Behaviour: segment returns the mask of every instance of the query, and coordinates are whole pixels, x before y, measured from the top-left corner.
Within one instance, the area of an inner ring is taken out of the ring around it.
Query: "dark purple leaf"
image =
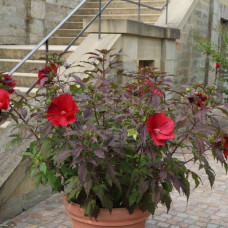
[[[127,114],[121,114],[117,115],[112,119],[116,120],[122,117],[127,116],[129,115]]]
[[[84,184],[87,172],[87,163],[85,162],[83,162],[80,166],[78,170],[78,176],[81,184],[83,185]]]
[[[146,146],[145,151],[148,157],[153,161],[155,160],[157,154],[157,150],[155,146],[152,144],[148,142]]]
[[[202,121],[206,116],[206,109],[202,109],[198,111],[197,116],[200,121]]]
[[[83,147],[80,147],[78,148],[74,150],[73,149],[73,153],[74,159],[78,158],[81,153],[83,149]]]
[[[156,95],[153,95],[152,98],[152,104],[156,109],[160,104],[160,100],[161,100],[160,96]]]
[[[58,155],[57,160],[61,162],[63,162],[67,157],[68,159],[69,155],[73,152],[70,150],[66,150],[68,151],[65,151],[62,153]]]
[[[200,154],[203,154],[204,153],[206,149],[205,150],[205,145],[203,140],[199,138],[196,138],[197,147],[198,147]]]
[[[98,149],[93,151],[95,152],[93,153],[95,153],[97,157],[102,158],[102,159],[105,158],[105,155],[103,151]]]
[[[83,114],[85,118],[90,117],[91,117],[93,113],[91,109],[90,108],[86,109],[83,113]]]
[[[115,172],[113,167],[110,163],[106,162],[107,171],[109,175],[113,178],[115,177]]]
[[[46,127],[44,132],[41,136],[41,140],[42,139],[48,136],[52,129],[52,124],[48,123],[49,124],[45,125]]]
[[[182,116],[180,115],[176,117],[178,118],[175,119],[176,124],[177,123],[186,119],[187,116],[185,115]]]
[[[176,179],[173,179],[172,181],[173,185],[175,188],[179,193],[180,195],[180,189],[182,184],[181,183],[181,182]]]
[[[22,116],[24,119],[27,115],[27,109],[23,107],[19,109],[19,112]]]
[[[97,137],[96,136],[92,136],[91,138],[93,142],[97,143],[98,141],[97,142]]]
[[[167,171],[163,170],[160,172],[160,180],[163,181],[167,178]]]
[[[140,192],[143,194],[148,190],[150,182],[148,181],[147,181],[143,182],[143,183],[140,187]]]
[[[115,137],[113,135],[105,139],[103,144],[104,146],[108,146],[113,140],[114,142]]]
[[[88,196],[92,187],[92,182],[91,175],[87,174],[86,177],[85,181],[83,186],[87,195]]]
[[[215,149],[216,153],[216,154],[218,158],[218,160],[222,163],[226,162],[225,161],[224,157],[223,152],[221,149],[217,148]]]
[[[69,131],[65,133],[64,132],[64,136],[70,136],[75,135],[80,136],[80,133],[76,131],[71,130]]]
[[[81,125],[80,121],[76,120],[74,123],[74,125],[78,131],[82,131],[83,129],[82,125]]]

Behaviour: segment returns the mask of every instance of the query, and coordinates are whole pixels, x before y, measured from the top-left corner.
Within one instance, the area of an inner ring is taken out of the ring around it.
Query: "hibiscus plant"
[[[220,126],[218,119],[221,112],[227,115],[226,107],[222,103],[220,95],[214,87],[201,85],[197,83],[177,89],[173,81],[176,77],[148,68],[142,69],[138,72],[130,72],[123,70],[119,55],[107,50],[99,50],[89,54],[89,60],[83,63],[85,68],[83,73],[65,73],[73,66],[52,61],[39,71],[39,88],[35,96],[29,100],[13,103],[20,122],[14,125],[19,128],[19,132],[13,134],[13,142],[23,142],[24,137],[31,137],[31,145],[23,155],[30,160],[31,175],[35,178],[37,185],[49,183],[54,191],[64,191],[69,201],[79,204],[85,209],[85,215],[97,218],[100,208],[107,208],[111,212],[113,208],[125,207],[131,212],[137,207],[143,211],[147,210],[154,214],[158,203],[162,203],[169,209],[172,201],[171,192],[175,190],[189,198],[190,194],[190,182],[194,182],[195,188],[200,184],[201,180],[197,173],[188,168],[188,163],[193,162],[198,166],[199,170],[205,170],[212,187],[216,175],[210,165],[210,159],[215,158],[227,171],[228,143],[228,138],[226,133]],[[20,134],[20,129],[26,129],[28,134]],[[191,154],[191,158],[185,159],[186,153]],[[66,70],[58,70],[60,64]]]

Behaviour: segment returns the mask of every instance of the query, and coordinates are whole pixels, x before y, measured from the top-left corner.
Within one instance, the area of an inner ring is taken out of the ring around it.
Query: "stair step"
[[[0,59],[23,59],[29,52],[35,48],[35,45],[0,45]],[[64,45],[49,45],[49,53],[51,54],[64,52],[62,51],[68,46]],[[30,58],[32,60],[38,59],[42,57],[45,57],[46,50],[45,46],[41,46],[39,50],[33,54]],[[74,51],[79,46],[72,46],[68,51],[68,53],[64,54],[63,57],[64,61],[70,54],[70,53]]]
[[[42,68],[45,64],[46,62],[43,60],[28,60],[16,71],[21,72],[27,72],[25,73],[37,72],[39,68]],[[21,60],[19,59],[0,59],[0,72],[8,72],[14,68]]]
[[[114,14],[112,15],[102,14],[102,18],[105,19],[122,19],[137,20],[138,18],[138,14]],[[156,13],[158,14],[145,14],[141,15],[141,21],[148,21],[150,20],[155,21],[159,18],[160,14]],[[91,15],[87,15],[85,18],[85,15],[75,15],[70,18],[69,21],[73,22],[80,21],[84,19],[91,19],[95,16]]]
[[[24,87],[28,87],[28,88],[37,80],[38,76],[38,74],[36,73],[26,73],[14,72],[12,76],[15,81],[16,81],[17,85],[17,86]]]
[[[130,3],[122,1],[118,1],[118,0],[110,3],[110,4],[107,8],[111,7],[120,8],[137,8],[139,7],[135,4]],[[155,7],[159,8],[163,6],[166,2],[167,1],[161,1],[157,0],[159,1],[141,1],[141,4],[143,4],[147,5],[151,7]],[[88,2],[83,5],[83,8],[95,8],[99,6],[99,2],[94,1],[92,2]],[[104,1],[103,3],[102,1],[102,8],[105,4]]]
[[[12,121],[8,121],[4,122],[1,126],[0,124],[0,131],[6,128],[11,122]]]
[[[28,90],[30,88],[26,87],[21,87],[17,86],[16,85],[15,90],[19,90],[22,94],[25,94]],[[28,96],[29,97],[33,97],[36,93],[38,90],[38,88],[33,88],[32,91],[31,90]],[[11,96],[14,98],[17,96],[13,93]]]
[[[73,37],[58,37],[52,36],[54,37],[50,38],[49,43],[55,45],[63,44],[67,45],[71,43],[70,42],[75,38]],[[79,37],[79,39],[77,40],[75,44],[77,45],[81,43],[85,37]]]
[[[74,37],[80,32],[81,32],[82,29],[59,29],[54,35],[54,37]],[[83,36],[87,36],[89,34],[85,32],[83,35]]]
[[[81,29],[82,31],[83,27],[83,22],[82,21],[78,22],[69,22],[69,21],[65,23],[61,28],[62,29]]]
[[[120,8],[106,8],[104,12],[103,11],[102,16],[105,15],[109,15],[118,14],[122,15],[123,14],[138,14],[138,9],[137,7],[131,8],[122,8],[118,7]],[[77,16],[86,15],[84,16],[91,15],[96,15],[98,13],[99,9],[100,8],[89,8],[87,9],[81,9],[73,16]],[[158,14],[158,11],[156,10],[150,9],[143,7],[142,7],[140,12],[142,15],[145,14]]]

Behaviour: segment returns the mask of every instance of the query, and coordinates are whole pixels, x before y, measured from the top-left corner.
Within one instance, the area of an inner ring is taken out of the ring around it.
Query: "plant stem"
[[[25,120],[19,112],[15,109],[14,110],[21,120],[27,125],[26,121]],[[29,131],[33,133],[37,140],[39,141],[39,139],[38,135],[34,132],[32,128],[30,126]]]

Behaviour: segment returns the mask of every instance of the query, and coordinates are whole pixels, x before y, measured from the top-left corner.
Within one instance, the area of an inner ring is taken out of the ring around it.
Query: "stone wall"
[[[202,53],[197,50],[193,45],[193,38],[192,36],[193,32],[197,32],[203,37],[215,43],[215,44],[219,44],[219,27],[221,22],[221,18],[226,16],[228,13],[228,8],[224,4],[225,1],[228,5],[227,0],[223,1],[224,0],[182,0],[180,3],[179,0],[171,0],[169,7],[168,26],[180,29],[181,33],[181,38],[176,41],[176,56],[175,73],[178,84],[183,84],[195,82],[206,83],[213,84],[215,79],[215,71],[206,70],[210,68],[213,69],[215,68],[215,63],[211,63],[207,62],[206,56]],[[156,25],[161,26],[165,26],[164,21],[165,12],[159,19]]]
[[[68,15],[71,10],[77,6],[82,0],[15,0],[0,0],[0,18],[1,22],[0,27],[0,44],[36,44],[43,38],[64,18]]]
[[[176,45],[176,59],[177,57],[176,66],[176,73],[177,81],[181,84],[189,83],[194,82],[204,82],[205,74],[204,70],[206,62],[206,56],[193,47],[192,42],[192,32],[197,32],[204,37],[208,37],[209,33],[208,29],[209,27],[209,1],[205,0],[200,0],[196,6],[185,24],[181,30],[181,39],[177,40]]]

